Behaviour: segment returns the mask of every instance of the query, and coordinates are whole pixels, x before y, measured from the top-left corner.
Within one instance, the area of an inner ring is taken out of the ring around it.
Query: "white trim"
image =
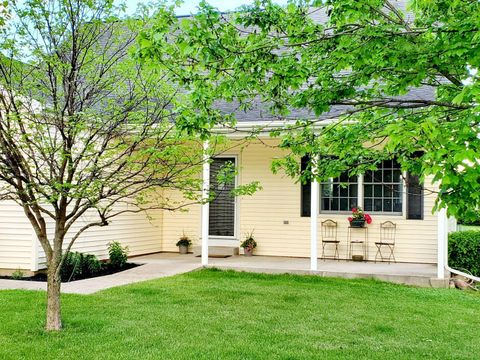
[[[201,220],[202,218],[201,227],[202,240],[201,251],[201,262],[203,266],[208,266],[208,252],[209,216],[209,204],[208,200],[209,196],[210,180],[210,161],[208,151],[209,143],[207,139],[203,145],[203,157],[202,180],[202,203]]]
[[[297,124],[297,120],[263,120],[261,121],[239,121],[233,127],[225,126],[218,126],[213,129],[214,133],[226,135],[229,138],[243,138],[251,136],[251,132],[255,131],[257,135],[268,136],[272,130],[280,130],[290,126],[294,126]],[[317,119],[312,119],[312,121],[316,121],[312,124],[313,129],[320,129],[338,121],[338,118],[334,118],[330,119],[321,120]]]
[[[311,227],[310,242],[310,271],[317,271],[317,265],[318,259],[317,248],[318,226],[319,203],[320,201],[319,185],[318,181],[315,177],[311,183],[311,196],[310,223]],[[313,159],[312,169],[312,173],[314,176],[317,172],[317,163],[316,159]]]
[[[438,211],[437,222],[437,278],[441,279],[445,279],[445,269],[446,261],[445,263],[446,253],[446,244],[448,237],[447,225],[446,210],[447,209],[443,208]]]
[[[364,176],[363,174],[359,174],[357,177],[357,182],[358,186],[357,191],[357,202],[358,206],[364,209],[364,185],[363,187]]]
[[[408,172],[404,171],[402,173],[402,215],[403,219],[407,220],[407,173]],[[424,201],[423,197],[422,196],[422,201]],[[423,219],[423,213],[422,215],[422,221]],[[423,211],[423,207],[422,205],[422,209]]]

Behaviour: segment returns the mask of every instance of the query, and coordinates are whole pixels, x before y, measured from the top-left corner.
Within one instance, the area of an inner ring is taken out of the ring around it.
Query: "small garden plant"
[[[192,244],[192,243],[188,236],[183,233],[179,240],[176,244],[177,247],[179,247],[179,252],[182,254],[186,254],[188,253],[188,249]]]
[[[183,246],[188,247],[192,245],[192,241],[189,238],[189,237],[184,234],[179,238],[179,239],[176,244],[177,247]]]
[[[117,241],[113,241],[115,242],[110,242],[108,245],[108,250],[110,263],[112,267],[119,269],[124,267],[127,262],[128,258],[128,247],[122,247],[120,243]]]
[[[244,250],[245,255],[250,256],[248,255],[252,255],[253,251],[257,246],[257,243],[253,235],[253,229],[252,232],[246,234],[245,240],[240,245]]]
[[[352,224],[357,221],[366,222],[367,224],[371,224],[372,222],[372,218],[369,214],[365,213],[361,207],[355,207],[353,208],[352,209],[352,216],[348,217],[348,221]]]

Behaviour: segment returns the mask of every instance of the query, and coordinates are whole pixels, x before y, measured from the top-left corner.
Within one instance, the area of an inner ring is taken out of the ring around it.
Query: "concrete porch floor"
[[[310,264],[310,259],[304,258],[277,257],[271,256],[255,256],[251,257],[237,256],[233,256],[226,258],[209,258],[209,267],[242,271],[268,273],[279,273],[308,274],[328,277],[353,278],[369,278],[396,283],[425,287],[448,287],[448,275],[446,280],[436,279],[436,264],[398,263],[362,262],[327,260],[318,259],[318,271],[313,272],[309,270]],[[182,255],[174,253],[157,253],[148,255],[130,258],[132,262],[150,264],[170,264],[173,260],[200,266],[201,259],[192,254]]]

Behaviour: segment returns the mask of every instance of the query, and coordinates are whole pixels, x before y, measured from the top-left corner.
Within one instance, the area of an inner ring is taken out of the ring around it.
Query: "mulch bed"
[[[123,267],[120,268],[108,266],[110,264],[105,264],[102,270],[95,274],[91,276],[80,276],[76,277],[70,281],[62,280],[62,282],[72,282],[78,280],[97,277],[114,274],[120,272],[137,267],[143,264],[130,263],[126,263]],[[47,282],[47,273],[37,273],[36,275],[28,277],[24,277],[19,279],[11,276],[0,276],[0,279],[20,280],[25,281],[36,281]]]

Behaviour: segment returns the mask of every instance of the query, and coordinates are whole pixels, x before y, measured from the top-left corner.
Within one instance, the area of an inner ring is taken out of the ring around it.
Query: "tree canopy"
[[[27,0],[20,3],[12,3],[9,9],[12,17],[4,24],[0,47],[0,198],[17,202],[24,210],[46,255],[48,270],[47,330],[57,330],[61,327],[60,310],[60,269],[65,256],[82,233],[93,226],[107,226],[114,217],[127,212],[142,212],[155,209],[174,210],[187,204],[201,202],[201,180],[198,176],[203,161],[200,138],[178,130],[174,119],[182,96],[164,77],[158,69],[140,64],[132,57],[138,33],[149,19],[141,12],[134,18],[128,17],[110,1],[54,0]],[[184,201],[174,201],[168,196],[163,196],[163,188],[183,192]],[[186,99],[180,103],[185,107]]]
[[[347,170],[353,174],[374,168],[384,159],[396,157],[404,169],[423,177],[432,176],[439,186],[437,206],[448,206],[449,215],[463,214],[464,218],[473,217],[480,204],[480,142],[479,138],[480,60],[480,2],[474,0],[404,1],[364,0],[291,1],[287,6],[276,5],[270,0],[259,0],[237,12],[224,14],[205,3],[200,6],[198,14],[182,21],[177,20],[171,10],[163,8],[157,12],[154,25],[142,33],[140,56],[168,72],[171,80],[188,90],[196,112],[206,114],[194,123],[184,120],[184,125],[201,129],[224,123],[235,126],[234,114],[223,114],[213,106],[219,99],[238,102],[242,108],[250,108],[254,99],[266,105],[278,119],[291,121],[271,134],[282,139],[280,146],[290,151],[289,155],[273,164],[274,170],[285,169],[291,176],[312,177],[311,169],[301,174],[298,158],[306,154],[320,158],[317,177],[321,180]],[[308,110],[309,116],[291,118],[295,108]]]

